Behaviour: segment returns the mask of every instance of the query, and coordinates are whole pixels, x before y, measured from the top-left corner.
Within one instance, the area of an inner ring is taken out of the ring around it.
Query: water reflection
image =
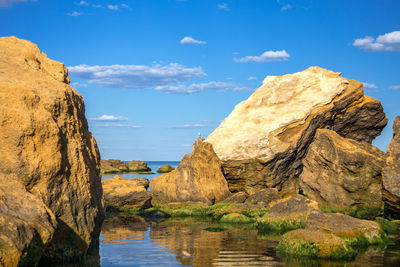
[[[275,253],[275,248],[279,241],[279,237],[257,235],[254,230],[244,229],[237,229],[224,225],[216,225],[209,221],[202,221],[189,219],[170,219],[161,223],[146,222],[142,217],[129,215],[131,216],[119,216],[107,219],[104,223],[100,240],[100,258],[101,266],[200,266],[328,266],[340,267],[355,266],[400,266],[399,243],[391,246],[385,251],[377,249],[370,249],[358,255],[354,262],[339,262],[293,259],[282,259]],[[205,230],[210,227],[226,228],[216,232]]]

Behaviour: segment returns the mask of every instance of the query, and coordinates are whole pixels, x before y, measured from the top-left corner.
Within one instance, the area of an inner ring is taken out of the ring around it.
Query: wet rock
[[[186,154],[177,168],[171,172],[152,179],[150,182],[150,186],[153,197],[153,205],[157,203],[182,202],[202,202],[211,205],[224,199],[230,195],[226,179],[223,175],[221,168],[221,162],[214,152],[212,145],[199,138],[193,146],[193,150],[191,154]]]
[[[345,138],[349,138],[357,141],[370,143],[378,135],[385,126],[387,122],[381,103],[373,98],[364,95],[362,83],[344,78],[340,74],[317,67],[312,67],[304,71],[280,76],[269,76],[263,81],[263,85],[251,95],[249,99],[237,105],[233,111],[209,137],[205,140],[212,144],[216,153],[221,160],[229,186],[231,192],[246,191],[249,195],[263,188],[276,188],[284,194],[292,194],[299,191],[298,178],[302,170],[302,160],[318,128],[329,128]]]
[[[395,119],[393,126],[393,138],[388,148],[388,156],[386,160],[386,164],[383,171],[383,192],[382,190],[384,204],[385,216],[389,218],[400,219],[400,116]]]
[[[282,199],[281,198],[276,189],[268,188],[259,191],[248,197],[245,202],[246,204],[250,204],[267,208],[268,206],[269,208],[269,204],[280,199]]]
[[[141,178],[133,179],[129,180],[123,177],[117,175],[112,179],[102,180],[104,195],[105,202],[107,209],[135,208],[145,209],[151,207],[151,193],[147,191],[146,187],[149,183],[147,179]],[[145,181],[143,180],[147,180],[147,184]]]
[[[164,165],[158,168],[157,172],[160,173],[167,173],[172,171],[173,170],[175,169],[170,165],[166,164],[168,165]]]
[[[300,186],[304,193],[307,197],[316,201],[322,205],[338,208],[354,208],[358,207],[379,208],[382,204],[382,169],[385,163],[386,155],[377,148],[369,144],[342,137],[333,131],[325,129],[318,129],[303,161],[304,165],[303,171],[300,177]]]
[[[0,38],[0,172],[2,188],[0,192],[0,209],[0,251],[0,255],[7,255],[7,259],[0,258],[0,266],[6,262],[35,265],[38,259],[48,262],[59,261],[70,261],[80,258],[85,254],[91,243],[97,241],[104,216],[100,175],[100,157],[96,141],[88,129],[83,99],[70,85],[66,67],[61,63],[51,60],[32,43],[13,37]],[[68,255],[63,252],[68,251]]]
[[[245,193],[243,192],[239,192],[235,193],[230,196],[222,201],[221,203],[225,203],[229,204],[236,203],[244,203],[247,197]]]

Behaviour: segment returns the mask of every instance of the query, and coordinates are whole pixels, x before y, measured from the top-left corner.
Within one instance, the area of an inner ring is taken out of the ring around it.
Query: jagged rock
[[[239,192],[235,193],[230,196],[222,201],[220,202],[229,204],[238,203],[244,203],[247,198],[246,194],[243,192]]]
[[[158,168],[157,172],[160,173],[167,173],[172,171],[173,170],[175,169],[170,165],[166,164],[168,165],[164,165],[159,168]]]
[[[255,205],[261,207],[265,207],[265,208],[269,207],[269,204],[280,199],[282,199],[281,198],[276,189],[268,188],[259,191],[248,197],[245,202],[247,204]]]
[[[132,208],[136,208],[145,209],[151,207],[151,193],[147,191],[148,180],[144,178],[131,179],[129,180],[123,177],[117,175],[113,178],[104,180],[102,182],[106,207],[108,209]],[[146,184],[143,179],[147,180]]]
[[[96,142],[89,130],[86,119],[83,98],[70,86],[66,67],[61,63],[51,60],[32,43],[13,37],[0,38],[0,178],[2,186],[0,190],[0,255],[7,255],[7,260],[0,256],[0,265],[12,263],[35,265],[38,259],[45,261],[66,261],[83,256],[92,241],[98,240],[101,223],[104,217],[100,176],[100,158]]]
[[[152,179],[150,182],[150,188],[153,195],[153,203],[184,202],[192,201],[193,202],[201,202],[209,204],[213,204],[222,200],[230,195],[228,188],[227,182],[221,170],[221,163],[215,153],[211,144],[206,142],[200,138],[194,143],[192,153],[184,156],[179,166],[171,172]]]
[[[391,218],[400,219],[400,115],[395,120],[393,126],[393,138],[388,148],[388,156],[386,160],[386,164],[383,171],[383,192],[382,190],[385,212],[385,216]]]
[[[110,159],[108,160],[101,160],[101,172],[106,174],[109,173],[113,173],[134,172],[148,172],[152,169],[148,167],[146,162],[133,160],[129,162],[125,163],[123,161],[116,159]]]
[[[382,168],[384,167],[386,155],[377,148],[369,144],[342,137],[333,131],[325,129],[318,129],[303,161],[304,166],[303,171],[300,177],[300,186],[304,194],[309,198],[314,200],[323,205],[338,208],[353,208],[360,207],[379,208],[382,204],[381,198],[382,182]]]
[[[209,137],[205,140],[212,144],[218,157],[222,160],[225,173],[231,192],[245,191],[249,194],[264,188],[277,188],[283,193],[295,193],[298,189],[298,177],[302,170],[302,160],[315,133],[318,128],[328,128],[347,138],[369,143],[379,134],[387,122],[381,103],[373,98],[364,95],[363,84],[354,80],[342,78],[340,74],[317,67],[312,67],[304,71],[282,76],[269,76],[265,78],[262,86],[251,95],[249,99],[237,105],[233,111]]]
[[[142,186],[147,190],[149,187],[150,182],[149,181],[147,178],[139,177],[137,178],[131,178],[130,181],[134,181],[136,182],[138,186]]]

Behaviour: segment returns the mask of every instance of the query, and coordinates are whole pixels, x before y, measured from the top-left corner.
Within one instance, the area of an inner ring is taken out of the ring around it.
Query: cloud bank
[[[191,37],[183,37],[185,38],[181,39],[180,43],[183,44],[206,44],[206,42],[204,41],[200,41],[195,39]]]
[[[363,38],[355,39],[352,45],[360,48],[364,50],[377,51],[400,51],[400,31],[394,31],[392,32],[381,35],[379,35],[376,39],[370,36],[367,36]]]
[[[89,120],[96,121],[110,121],[108,122],[115,121],[127,121],[128,119],[127,117],[121,116],[107,115],[103,115],[101,116],[96,118],[92,118]]]
[[[251,62],[259,62],[257,63],[267,62],[280,61],[284,61],[288,60],[290,56],[286,51],[287,50],[282,50],[278,51],[266,51],[262,54],[259,56],[246,56],[238,59],[234,58],[235,63],[236,62],[242,63]]]

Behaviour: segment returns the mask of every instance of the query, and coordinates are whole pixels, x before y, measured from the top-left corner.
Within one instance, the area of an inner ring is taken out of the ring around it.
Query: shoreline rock
[[[82,259],[91,244],[96,244],[99,237],[100,227],[104,217],[100,171],[100,157],[96,141],[88,129],[83,98],[76,90],[70,87],[67,69],[62,63],[51,60],[33,43],[13,37],[2,37],[0,43],[0,200],[0,226],[0,265],[26,264],[34,266],[39,262],[64,262]]]
[[[168,165],[164,165],[158,168],[157,173],[168,173],[174,170],[176,168],[171,167],[173,166],[166,164]]]
[[[134,160],[130,161],[126,163],[120,160],[116,159],[110,159],[108,160],[101,160],[101,172],[104,174],[108,174],[127,173],[132,172],[142,174],[153,174],[151,168],[148,167],[146,162]]]

